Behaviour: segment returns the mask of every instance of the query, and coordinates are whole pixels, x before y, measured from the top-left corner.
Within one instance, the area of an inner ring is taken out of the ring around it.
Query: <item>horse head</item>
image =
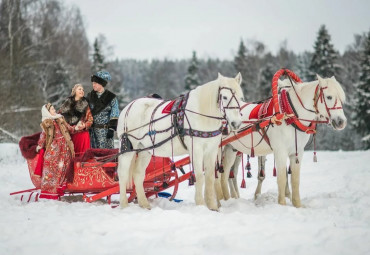
[[[315,106],[316,110],[320,115],[320,117],[324,117],[328,119],[334,129],[339,130],[344,129],[347,123],[347,119],[344,113],[342,106],[345,101],[345,94],[343,89],[339,83],[334,76],[330,78],[321,78],[318,74],[317,76],[319,83],[318,87],[316,91],[315,102]]]
[[[241,101],[243,101],[243,93],[241,87],[242,77],[240,73],[237,74],[235,78],[230,78],[222,76],[219,72],[217,81],[219,82],[219,89],[218,102],[219,108],[223,113],[224,116],[230,125],[231,130],[237,130],[240,126],[242,122],[241,118],[240,109]]]

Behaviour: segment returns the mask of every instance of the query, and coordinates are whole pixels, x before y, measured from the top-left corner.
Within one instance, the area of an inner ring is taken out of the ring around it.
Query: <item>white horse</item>
[[[131,144],[126,143],[126,148],[132,146],[132,149],[120,155],[118,161],[118,170],[120,189],[120,204],[122,208],[129,206],[126,195],[126,185],[130,186],[133,178],[139,205],[144,208],[150,209],[150,205],[144,193],[143,183],[145,176],[145,171],[152,155],[163,157],[168,157],[189,154],[195,174],[196,181],[195,186],[195,199],[196,205],[207,205],[210,210],[218,210],[214,188],[214,175],[216,158],[222,134],[221,130],[223,121],[227,121],[231,130],[237,130],[241,124],[240,105],[243,95],[240,85],[242,80],[240,72],[235,78],[228,78],[219,74],[217,79],[194,89],[189,93],[187,103],[182,103],[185,108],[183,119],[183,131],[187,134],[183,138],[183,143],[177,135],[178,130],[173,125],[174,116],[161,112],[170,102],[151,98],[141,98],[134,101],[124,108],[120,115],[118,122],[117,133],[121,140],[127,137]],[[205,174],[205,189],[203,198],[202,192],[204,180]]]
[[[230,196],[227,183],[231,166],[234,164],[236,154],[235,150],[251,155],[252,136],[254,143],[254,151],[255,155],[261,156],[274,153],[275,162],[277,170],[278,194],[278,203],[282,205],[286,205],[285,195],[290,197],[290,193],[287,184],[286,161],[288,157],[290,161],[292,193],[291,201],[295,207],[301,207],[301,203],[299,190],[300,176],[300,171],[304,149],[311,135],[284,122],[280,125],[270,125],[266,130],[266,134],[270,142],[270,146],[259,132],[254,132],[250,135],[245,136],[234,141],[225,147],[224,154],[224,174],[222,174],[221,181],[222,194],[217,194],[218,198],[223,198],[227,200]],[[285,88],[292,106],[300,123],[309,128],[309,124],[314,122],[327,121],[336,130],[341,130],[345,128],[347,121],[342,106],[345,100],[345,94],[341,86],[334,77],[324,79],[317,75],[318,81],[295,84],[293,87],[288,79],[278,83],[280,88]],[[243,121],[249,121],[249,115],[257,104],[250,104],[242,109],[242,117]],[[261,191],[261,185],[264,178],[259,174],[259,184],[257,188],[255,196],[259,195]],[[238,190],[236,190],[232,197],[238,197]],[[231,190],[236,189],[238,188],[234,186]],[[230,136],[234,136],[231,132]]]

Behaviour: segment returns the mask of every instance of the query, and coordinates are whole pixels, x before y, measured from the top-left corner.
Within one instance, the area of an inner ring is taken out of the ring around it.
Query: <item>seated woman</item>
[[[65,101],[60,108],[58,112],[63,115],[65,119],[70,126],[74,127],[75,130],[71,136],[73,142],[76,155],[79,156],[83,154],[86,150],[90,148],[90,138],[88,130],[91,126],[93,122],[93,118],[90,109],[87,99],[84,96],[84,90],[82,84],[76,84],[73,88],[71,94]]]
[[[74,147],[69,133],[73,132],[73,128],[65,121],[62,115],[57,114],[53,106],[49,103],[42,107],[42,121],[41,126],[43,130],[40,136],[36,150],[38,152],[41,148],[45,148],[41,184],[41,193],[39,198],[52,199],[57,200],[66,186],[65,180],[66,172],[68,169],[71,161],[74,156]]]

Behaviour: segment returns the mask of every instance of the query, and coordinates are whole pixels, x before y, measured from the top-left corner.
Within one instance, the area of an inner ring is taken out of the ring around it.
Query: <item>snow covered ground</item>
[[[262,196],[254,202],[253,196],[257,181],[256,176],[257,159],[252,159],[252,170],[253,178],[246,180],[247,188],[241,190],[241,198],[222,202],[221,212],[213,212],[202,206],[194,206],[194,186],[188,186],[187,182],[182,182],[177,198],[185,200],[180,203],[171,202],[163,198],[151,199],[152,211],[139,208],[137,204],[132,204],[126,209],[113,208],[102,202],[95,203],[46,201],[27,203],[21,202],[18,196],[9,196],[10,192],[34,187],[29,178],[27,166],[21,155],[16,144],[0,144],[0,254],[176,254],[285,254],[326,254],[370,254],[370,151],[337,152],[318,152],[318,163],[312,163],[312,152],[305,152],[301,174],[301,196],[304,208],[295,209],[289,201],[287,206],[278,206],[276,178],[272,176],[272,157],[268,157],[266,168],[267,177],[264,183]]]

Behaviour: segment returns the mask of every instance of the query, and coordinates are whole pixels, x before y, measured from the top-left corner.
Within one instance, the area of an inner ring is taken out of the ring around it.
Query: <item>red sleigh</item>
[[[106,197],[110,204],[112,194],[119,194],[119,184],[117,174],[117,158],[110,162],[106,161],[117,155],[119,149],[90,149],[81,156],[74,158],[67,175],[67,184],[65,190],[59,194],[61,197],[76,194],[83,194],[83,198],[85,202],[92,202],[102,198]],[[186,158],[177,162],[172,162],[168,157],[152,157],[151,161],[146,170],[146,174],[144,182],[144,188],[147,197],[154,196],[166,189],[173,187],[173,192],[169,199],[174,199],[177,193],[179,183],[189,179],[191,172],[185,173],[182,169],[183,166],[189,164],[189,159]],[[35,151],[40,133],[22,138],[20,142],[20,149],[27,162],[30,176],[34,188],[10,193],[12,195],[25,193],[29,193],[28,203],[35,193],[35,200],[38,200],[38,192],[41,185],[41,177],[34,174],[39,156]],[[134,200],[136,196],[135,188],[127,190],[129,203]],[[179,176],[177,169],[181,169],[183,174]],[[21,197],[23,201],[23,194]]]

